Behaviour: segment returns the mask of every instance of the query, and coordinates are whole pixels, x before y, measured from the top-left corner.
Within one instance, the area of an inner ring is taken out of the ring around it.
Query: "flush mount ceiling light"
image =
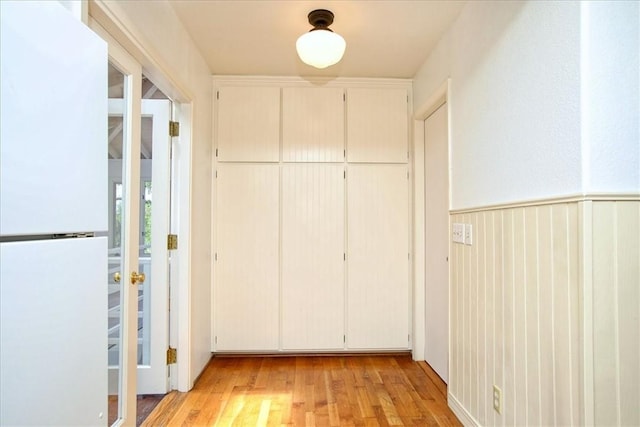
[[[344,38],[327,27],[333,23],[334,15],[330,10],[319,9],[313,11],[308,14],[309,23],[315,28],[299,37],[296,43],[296,49],[299,56],[303,62],[316,68],[322,69],[335,64],[340,61],[344,53],[346,46]]]

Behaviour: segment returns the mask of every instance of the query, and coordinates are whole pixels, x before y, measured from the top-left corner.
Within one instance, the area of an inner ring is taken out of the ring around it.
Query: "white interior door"
[[[0,175],[0,425],[84,425],[105,425],[107,417],[106,289],[105,285],[107,250],[106,237],[69,237],[67,233],[104,233],[107,225],[106,204],[106,115],[107,45],[57,2],[2,2],[0,6],[0,52],[1,98]]]
[[[144,280],[139,270],[140,238],[140,177],[141,125],[140,104],[142,80],[141,66],[119,45],[109,40],[109,93],[116,88],[119,93],[120,115],[109,112],[108,152],[104,163],[109,164],[108,197],[109,227],[108,231],[109,247],[109,273],[107,279],[109,290],[109,368],[109,425],[136,425],[136,399],[139,315],[142,290],[139,286]],[[118,169],[119,180],[112,179],[114,169]]]
[[[424,124],[425,136],[425,287],[426,308],[425,313],[425,359],[444,381],[448,383],[448,286],[449,282],[448,267],[449,221],[448,206],[449,202],[447,110],[446,103],[426,119]]]
[[[162,394],[168,392],[168,374],[166,362],[166,351],[168,347],[168,261],[167,236],[169,228],[170,188],[170,139],[168,128],[171,111],[171,102],[167,100],[157,100],[145,99],[142,103],[142,139],[140,157],[140,178],[139,243],[138,247],[139,259],[138,271],[145,274],[145,281],[139,285],[138,306],[137,371],[137,394]],[[122,159],[112,157],[109,161],[110,188],[115,188],[123,183]],[[109,99],[109,118],[114,124],[124,116],[125,106],[122,99]],[[115,216],[119,208],[117,199],[113,197],[110,201],[110,212]],[[116,126],[111,132],[118,132]]]

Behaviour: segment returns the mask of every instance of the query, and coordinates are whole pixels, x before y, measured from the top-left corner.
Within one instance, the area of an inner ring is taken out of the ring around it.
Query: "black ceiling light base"
[[[332,24],[334,19],[334,15],[331,11],[323,9],[319,9],[311,11],[308,15],[308,20],[310,24],[314,27],[311,31],[318,30],[325,30],[332,31],[327,27]]]

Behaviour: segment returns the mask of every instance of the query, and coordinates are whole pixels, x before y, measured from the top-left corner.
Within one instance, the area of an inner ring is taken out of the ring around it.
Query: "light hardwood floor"
[[[148,426],[377,426],[397,425],[420,426],[438,425],[442,426],[461,425],[446,404],[446,386],[427,364],[414,362],[409,355],[383,355],[379,356],[302,356],[280,357],[214,357],[189,393],[170,392],[142,424]]]

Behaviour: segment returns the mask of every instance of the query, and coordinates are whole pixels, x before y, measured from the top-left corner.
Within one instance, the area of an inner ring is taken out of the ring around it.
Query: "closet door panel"
[[[312,350],[343,349],[344,319],[344,165],[318,165],[306,164],[302,165],[283,165],[282,177],[282,344],[284,350]]]
[[[349,349],[408,349],[409,319],[409,260],[408,182],[406,165],[350,165],[347,172],[348,249],[347,253],[348,271],[347,314],[347,344]]]
[[[217,244],[216,278],[214,290],[214,316],[215,350],[220,351],[240,351],[277,350],[279,343],[279,167],[274,165],[218,164],[217,191],[217,224],[216,228]]]
[[[217,100],[217,124],[218,160],[223,161],[264,162],[279,162],[280,108],[280,89],[276,87],[223,87],[218,89]]]
[[[283,162],[342,162],[344,158],[344,90],[340,88],[283,88]]]
[[[349,162],[388,163],[406,163],[408,159],[408,94],[406,89],[382,89],[354,88],[347,91],[347,158]]]

